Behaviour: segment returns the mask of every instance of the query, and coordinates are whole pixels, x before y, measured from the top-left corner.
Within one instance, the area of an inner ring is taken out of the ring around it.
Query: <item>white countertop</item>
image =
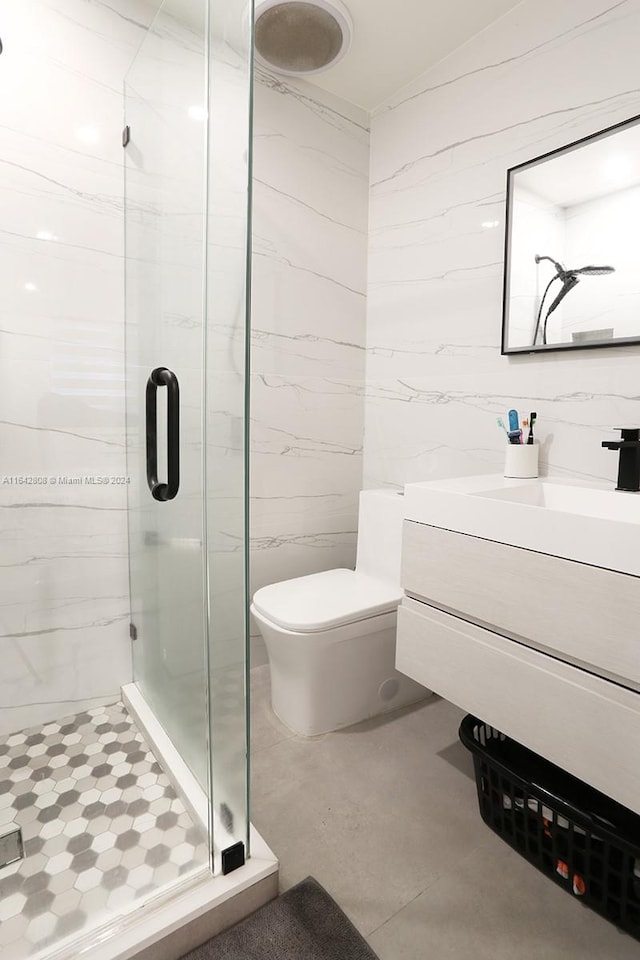
[[[640,494],[617,491],[611,486],[564,478],[512,479],[493,474],[406,484],[405,489],[405,519],[625,573],[640,577]]]

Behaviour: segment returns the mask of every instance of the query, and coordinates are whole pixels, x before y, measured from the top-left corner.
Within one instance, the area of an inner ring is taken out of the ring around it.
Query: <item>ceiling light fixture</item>
[[[353,26],[348,10],[340,0],[257,0],[255,15],[255,41],[256,59],[265,66],[281,74],[297,76],[306,76],[323,72],[338,63],[347,53],[351,45]]]

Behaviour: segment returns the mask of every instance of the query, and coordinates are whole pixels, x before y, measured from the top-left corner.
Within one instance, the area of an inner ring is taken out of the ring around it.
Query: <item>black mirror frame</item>
[[[640,344],[640,337],[611,339],[606,341],[594,341],[576,344],[572,343],[560,344],[543,344],[508,348],[507,343],[507,328],[509,293],[510,255],[510,240],[512,213],[513,177],[518,171],[544,160],[550,159],[589,142],[604,138],[617,130],[640,123],[640,114],[612,125],[507,169],[506,186],[506,210],[504,244],[501,355],[505,356],[541,354],[560,351],[575,350],[612,348],[636,344]]]

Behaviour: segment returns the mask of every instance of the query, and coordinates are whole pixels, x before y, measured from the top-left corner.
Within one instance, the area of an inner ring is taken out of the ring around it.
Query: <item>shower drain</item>
[[[15,862],[24,858],[24,848],[21,830],[17,829],[0,836],[0,869],[1,869]]]

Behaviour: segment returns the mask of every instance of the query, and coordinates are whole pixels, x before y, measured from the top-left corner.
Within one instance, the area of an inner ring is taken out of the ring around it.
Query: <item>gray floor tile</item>
[[[559,888],[494,835],[480,819],[471,757],[458,740],[457,731],[463,712],[439,698],[318,738],[285,737],[268,742],[269,708],[268,672],[262,671],[252,684],[254,721],[260,728],[252,761],[252,820],[278,856],[282,891],[311,873],[329,890],[383,960],[508,960],[582,960],[586,956],[600,960],[639,960],[640,945]]]
[[[251,752],[254,754],[294,735],[285,725],[281,723],[270,708],[269,695],[269,665],[264,665],[251,669]]]
[[[585,907],[529,864],[487,829],[487,842],[367,938],[381,960],[418,960],[426,956],[447,960],[513,960],[519,958],[536,960],[638,960],[640,944]]]
[[[483,841],[485,829],[474,810],[475,786],[469,766],[462,770],[439,752],[455,749],[455,732],[462,713],[449,704],[434,700],[385,718],[366,722],[315,740],[293,737],[253,756],[253,821],[280,858],[283,889],[311,873],[328,888],[363,933],[368,934],[423,891],[447,868],[452,858],[460,858]]]

